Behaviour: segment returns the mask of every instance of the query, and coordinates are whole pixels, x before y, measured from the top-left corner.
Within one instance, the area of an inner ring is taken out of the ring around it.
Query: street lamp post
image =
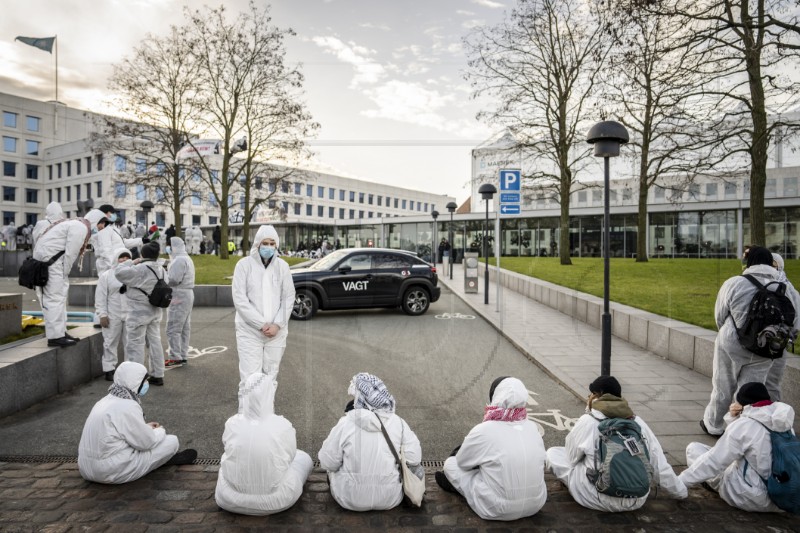
[[[140,207],[144,212],[145,219],[144,223],[145,227],[149,227],[147,221],[149,217],[149,213],[154,207],[154,203],[148,200],[144,200],[140,205]]]
[[[602,318],[601,375],[606,376],[610,375],[611,349],[611,317],[609,309],[610,231],[610,209],[609,205],[610,179],[609,161],[610,157],[617,157],[620,153],[620,145],[629,142],[629,136],[625,127],[617,121],[601,121],[592,126],[587,136],[587,142],[594,145],[594,157],[604,157],[604,217],[603,240],[604,274],[604,310]]]
[[[489,275],[488,252],[488,223],[489,203],[497,192],[497,190],[495,186],[489,183],[485,183],[479,187],[479,191],[478,191],[486,202],[486,215],[484,228],[483,243],[485,262],[485,294],[484,303],[488,305],[489,301]]]
[[[450,214],[450,223],[448,227],[448,242],[450,246],[449,267],[449,279],[452,280],[453,278],[453,266],[455,250],[454,249],[454,242],[452,230],[453,216],[454,211],[457,209],[457,204],[454,202],[449,202],[446,206]]]
[[[434,209],[431,213],[434,223],[433,221],[432,244],[432,248],[431,252],[433,260],[434,268],[437,263],[437,251],[438,251],[436,239],[437,239],[437,220],[440,213]]]

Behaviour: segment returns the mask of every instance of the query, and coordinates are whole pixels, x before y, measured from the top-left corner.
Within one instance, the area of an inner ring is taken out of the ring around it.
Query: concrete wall
[[[5,251],[0,251],[0,277],[17,277],[20,267],[26,258],[32,255],[32,251],[24,251],[20,250],[12,251]],[[78,270],[78,261],[74,264],[70,273],[71,278],[77,278],[97,277],[97,272],[95,266],[96,261],[92,250],[85,253],[83,261],[83,271]]]
[[[232,307],[233,305],[231,286],[223,285],[205,285],[194,287],[195,300],[194,305],[198,307]],[[83,282],[71,283],[69,289],[68,304],[72,306],[93,307],[96,287],[96,280]]]
[[[712,376],[714,345],[717,332],[613,302],[609,303],[612,316],[612,335],[695,371],[708,377]],[[527,296],[578,320],[600,329],[603,306],[603,299],[500,268],[500,282],[505,288]],[[789,356],[782,384],[782,400],[793,406],[796,411],[800,413],[800,357]],[[497,281],[498,269],[490,265],[490,279],[493,284]],[[480,263],[479,270],[482,278],[485,264]]]

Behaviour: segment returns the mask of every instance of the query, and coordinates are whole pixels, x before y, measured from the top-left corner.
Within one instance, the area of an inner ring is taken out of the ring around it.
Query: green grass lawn
[[[722,283],[730,277],[741,273],[741,264],[738,260],[726,259],[653,259],[645,263],[636,263],[634,259],[610,259],[610,300],[716,331],[714,308],[717,293]],[[599,258],[572,258],[573,265],[561,266],[558,258],[540,257],[502,257],[500,267],[600,297],[603,297],[603,260]],[[786,261],[786,273],[790,280],[800,280],[800,261]]]
[[[191,257],[195,265],[195,283],[198,285],[230,285],[232,281],[231,279],[236,263],[243,258],[240,256],[231,256],[226,260],[221,260],[217,255],[197,255]],[[290,266],[305,261],[307,259],[288,257],[283,257]]]

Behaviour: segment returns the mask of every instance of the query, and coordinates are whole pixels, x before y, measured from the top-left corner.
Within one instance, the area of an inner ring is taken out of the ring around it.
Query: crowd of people
[[[795,310],[800,308],[800,295],[785,276],[782,259],[763,247],[750,246],[743,261],[743,275],[727,280],[718,293],[715,311],[719,332],[715,346],[711,397],[700,424],[704,432],[719,439],[714,446],[693,442],[686,447],[686,469],[678,475],[669,464],[655,434],[625,400],[620,382],[612,376],[600,376],[589,385],[585,411],[560,446],[546,448],[535,424],[527,418],[528,391],[521,380],[507,375],[492,381],[482,418],[433,476],[441,489],[461,496],[476,514],[485,520],[514,520],[536,514],[548,500],[544,474],[550,470],[581,506],[605,513],[640,509],[657,488],[671,498],[687,498],[687,488],[702,484],[716,491],[731,506],[754,512],[800,511],[778,498],[766,482],[773,475],[774,435],[793,438],[794,410],[781,400],[780,384],[785,364],[785,343],[777,345],[778,357],[765,357],[747,347],[742,334],[757,297],[764,289],[784,298]],[[115,224],[115,210],[110,204],[88,212],[84,218],[66,220],[52,203],[41,227],[34,228],[34,258],[45,261],[59,255],[49,268],[50,281],[39,290],[49,345],[66,346],[75,342],[66,331],[66,297],[69,271],[90,242],[94,245],[99,276],[95,306],[104,337],[103,370],[111,384],[108,395],[96,403],[86,422],[79,447],[79,468],[83,478],[102,483],[130,482],[163,465],[193,463],[196,450],[179,451],[179,441],[156,422],[145,422],[141,402],[151,385],[162,386],[165,366],[187,365],[195,272],[188,245],[167,228],[169,264],[160,259],[159,228],[130,233]],[[280,237],[273,226],[259,227],[248,256],[236,264],[232,287],[239,366],[238,411],[225,423],[222,458],[215,495],[218,506],[234,513],[265,515],[287,510],[298,500],[313,466],[310,454],[298,449],[292,423],[274,412],[277,378],[286,346],[295,291],[288,265],[279,255]],[[388,510],[402,503],[404,491],[397,458],[406,462],[406,475],[424,476],[422,444],[409,424],[397,414],[397,402],[379,376],[361,372],[351,379],[347,392],[351,399],[316,455],[327,473],[332,497],[342,507],[353,511]],[[800,313],[791,314],[791,323],[760,334],[761,343],[771,346],[787,333],[792,341],[800,324]],[[159,326],[166,306],[169,356],[164,355]],[[170,288],[168,305],[156,304],[165,287]],[[118,344],[124,334],[125,362],[119,363]]]

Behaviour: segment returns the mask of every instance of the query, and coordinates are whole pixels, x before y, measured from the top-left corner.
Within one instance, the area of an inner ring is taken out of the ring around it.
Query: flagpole
[[[55,99],[58,103],[58,54],[57,33],[54,38],[55,52]]]

